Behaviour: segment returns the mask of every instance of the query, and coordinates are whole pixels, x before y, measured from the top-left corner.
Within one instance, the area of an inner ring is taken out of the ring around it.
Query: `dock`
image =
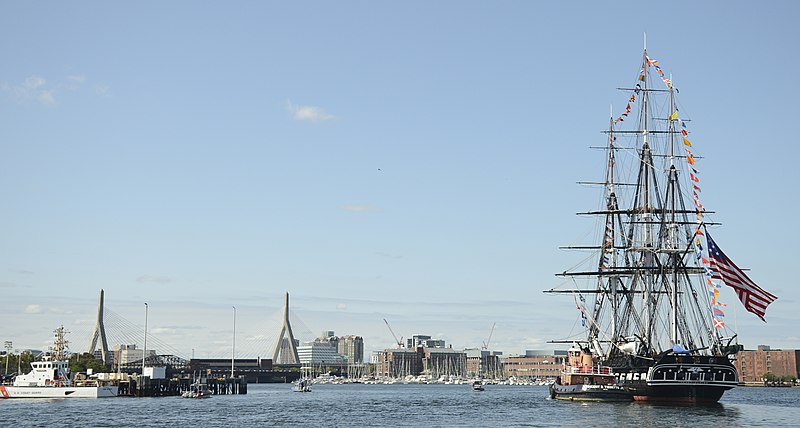
[[[133,378],[118,383],[118,396],[141,397],[156,397],[179,396],[184,392],[190,390],[195,380],[190,378],[155,379],[151,379],[147,377],[140,377],[141,383]],[[247,394],[247,383],[245,379],[240,377],[233,378],[226,377],[222,378],[208,378],[205,383],[213,395],[228,395]]]

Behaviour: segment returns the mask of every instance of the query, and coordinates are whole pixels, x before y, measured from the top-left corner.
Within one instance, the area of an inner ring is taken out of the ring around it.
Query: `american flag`
[[[709,255],[711,259],[712,277],[722,281],[735,290],[741,302],[745,306],[746,310],[755,314],[765,321],[764,317],[767,306],[778,298],[777,297],[759,287],[739,268],[729,259],[715,243],[709,234],[706,233]]]

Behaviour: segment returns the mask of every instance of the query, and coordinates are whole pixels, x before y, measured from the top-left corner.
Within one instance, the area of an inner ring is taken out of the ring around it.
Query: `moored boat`
[[[19,375],[14,378],[12,385],[0,385],[0,398],[101,398],[116,397],[118,392],[117,386],[101,383],[97,380],[92,379],[73,382],[70,377],[70,370],[66,355],[67,351],[64,326],[55,330],[55,341],[52,354],[44,356],[42,361],[36,361],[31,363],[32,370],[28,373]]]
[[[202,378],[198,378],[194,383],[190,385],[190,389],[182,393],[181,396],[183,398],[190,398],[199,399],[210,398],[212,395],[212,393],[208,387],[206,382],[204,382]]]
[[[579,348],[577,344],[568,350],[568,357],[560,376],[549,387],[551,399],[582,401],[632,401],[633,395],[629,390],[616,384],[616,378],[611,368],[598,365],[592,355],[586,350]]]

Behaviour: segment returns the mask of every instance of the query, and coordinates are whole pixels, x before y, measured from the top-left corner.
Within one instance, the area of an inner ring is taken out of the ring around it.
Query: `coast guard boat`
[[[116,397],[118,392],[117,386],[107,385],[102,385],[95,379],[73,382],[70,378],[70,371],[66,353],[65,330],[63,326],[55,330],[55,340],[52,354],[44,357],[42,361],[31,362],[32,369],[29,373],[19,375],[14,378],[12,386],[0,385],[0,398],[95,398]]]

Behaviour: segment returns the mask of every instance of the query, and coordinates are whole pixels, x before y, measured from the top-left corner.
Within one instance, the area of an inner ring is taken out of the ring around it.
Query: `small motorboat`
[[[312,379],[310,378],[301,378],[295,383],[294,387],[294,391],[297,392],[311,392],[312,388]]]
[[[189,390],[182,393],[182,398],[193,398],[197,399],[210,398],[212,395],[211,391],[208,388],[206,383],[198,380],[191,385]]]

